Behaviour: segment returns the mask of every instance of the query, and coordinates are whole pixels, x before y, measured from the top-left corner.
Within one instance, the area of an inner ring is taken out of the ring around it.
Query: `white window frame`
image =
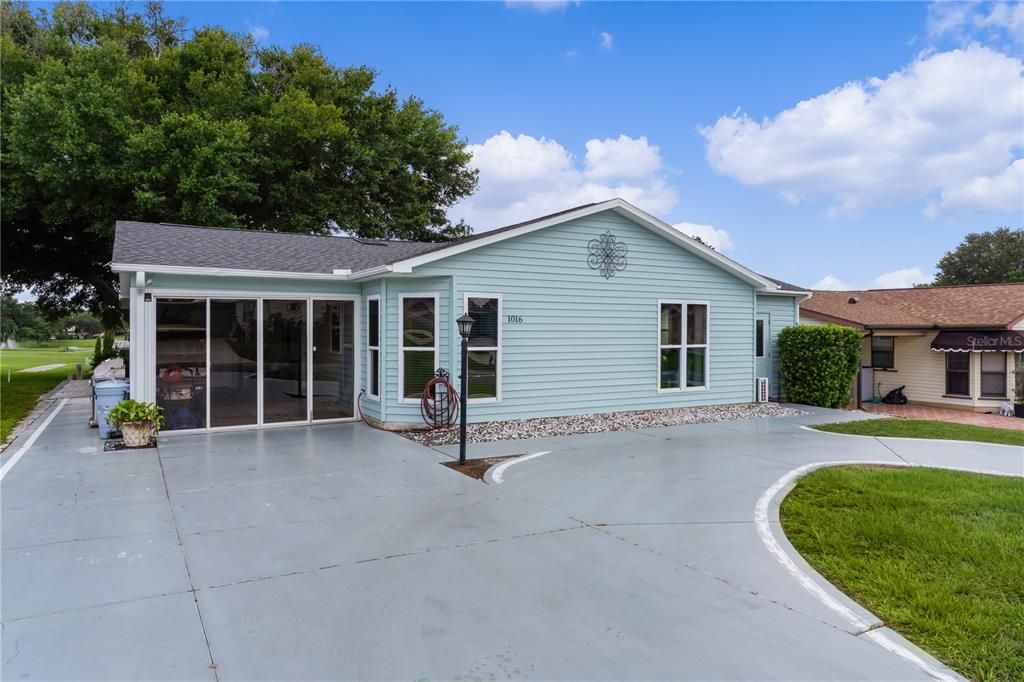
[[[479,298],[496,299],[498,303],[497,322],[497,347],[470,347],[468,352],[479,351],[494,351],[496,355],[496,384],[495,397],[481,398],[468,398],[467,403],[472,404],[495,403],[501,402],[502,395],[503,329],[503,294],[464,292],[463,307],[463,312],[468,314],[468,303],[470,298]]]
[[[434,356],[433,367],[435,371],[440,365],[440,321],[441,313],[439,305],[440,297],[439,292],[404,292],[398,294],[398,370],[399,374],[398,381],[399,392],[398,399],[399,404],[420,404],[420,399],[406,398],[404,367],[404,357],[406,350],[414,352],[428,352],[432,349],[425,347],[405,347],[404,342],[404,300],[419,298],[434,300],[434,344],[433,348]]]
[[[1010,389],[1010,380],[1007,360],[1009,356],[1007,352],[1003,351],[996,351],[994,352],[984,352],[978,353],[979,357],[979,397],[982,399],[990,399],[1001,400],[1009,397]],[[1001,374],[1003,381],[1003,392],[999,394],[986,393],[984,390],[984,378],[986,374]],[[1003,366],[1001,372],[995,371],[986,371],[984,367],[984,361],[986,354],[993,355],[1001,353],[1003,357]]]
[[[382,385],[381,369],[382,363],[380,343],[382,337],[383,319],[383,310],[381,304],[381,298],[379,294],[375,294],[366,297],[366,336],[365,340],[366,350],[366,366],[367,370],[366,383],[366,398],[380,402],[380,393],[374,394],[371,390],[373,383],[369,372],[374,369],[371,357],[371,352],[377,350],[377,360],[376,367],[378,388],[380,392]],[[376,347],[370,344],[370,302],[376,302],[378,309],[378,327],[377,334],[378,338]]]
[[[656,311],[656,351],[655,355],[656,369],[656,391],[660,394],[672,394],[689,392],[706,391],[710,389],[710,365],[711,306],[709,301],[703,300],[673,299],[658,299]],[[681,345],[672,344],[662,345],[661,340],[661,313],[663,305],[682,305],[682,314]],[[661,388],[661,355],[662,349],[680,349],[680,388]],[[706,307],[706,336],[704,344],[688,344],[688,305],[701,305]],[[705,365],[704,384],[700,386],[686,387],[687,361],[687,348],[705,348]]]
[[[759,314],[755,316],[755,359],[765,359],[768,355],[768,334],[769,318]],[[761,345],[761,354],[757,353],[758,341]],[[757,329],[760,322],[760,330]],[[659,316],[660,314],[660,305],[659,307]]]

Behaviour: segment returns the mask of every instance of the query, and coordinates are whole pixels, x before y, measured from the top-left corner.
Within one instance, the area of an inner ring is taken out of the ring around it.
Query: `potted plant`
[[[121,401],[109,411],[107,418],[108,422],[122,433],[126,447],[132,448],[145,447],[151,444],[158,430],[163,424],[163,408],[153,403],[136,401],[131,399],[126,399]]]

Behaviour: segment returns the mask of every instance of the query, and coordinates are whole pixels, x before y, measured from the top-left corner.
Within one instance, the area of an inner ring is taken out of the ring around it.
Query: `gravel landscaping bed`
[[[693,407],[542,418],[469,424],[467,428],[467,441],[471,443],[629,430],[658,427],[749,419],[754,418],[792,416],[804,413],[799,410],[772,403],[754,403],[717,406]],[[460,431],[455,427],[430,431],[406,431],[399,434],[418,443],[429,446],[458,444]]]

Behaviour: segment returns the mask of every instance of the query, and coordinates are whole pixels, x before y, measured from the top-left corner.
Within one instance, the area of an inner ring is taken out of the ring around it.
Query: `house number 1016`
[[[525,323],[524,317],[521,315],[504,315],[505,322],[509,324],[521,324]]]

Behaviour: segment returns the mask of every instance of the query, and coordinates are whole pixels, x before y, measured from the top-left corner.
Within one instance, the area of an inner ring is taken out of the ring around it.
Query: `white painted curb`
[[[959,676],[937,668],[917,654],[896,638],[881,629],[871,629],[882,621],[865,610],[876,622],[870,622],[828,592],[822,585],[826,580],[815,572],[809,573],[801,568],[778,540],[769,521],[769,512],[774,501],[780,502],[799,478],[816,469],[831,466],[858,465],[878,465],[900,467],[914,467],[922,465],[889,460],[840,460],[807,464],[793,469],[778,480],[762,494],[755,507],[754,520],[756,529],[763,543],[775,559],[813,596],[824,605],[837,613],[859,630],[866,631],[862,634],[889,651],[910,662],[932,678],[941,682],[954,682],[964,679]],[[939,466],[928,467],[992,475],[1015,477],[1020,475],[986,470],[973,470]],[[846,597],[851,603],[857,603]]]
[[[507,469],[512,466],[550,453],[552,451],[543,451],[535,453],[529,454],[503,462],[489,469],[485,472],[484,479],[487,483],[498,485],[502,484],[504,473]]]
[[[7,474],[35,442],[53,420],[68,401],[65,397],[58,403],[56,407],[33,433],[28,439],[0,468],[0,481],[2,481]]]

